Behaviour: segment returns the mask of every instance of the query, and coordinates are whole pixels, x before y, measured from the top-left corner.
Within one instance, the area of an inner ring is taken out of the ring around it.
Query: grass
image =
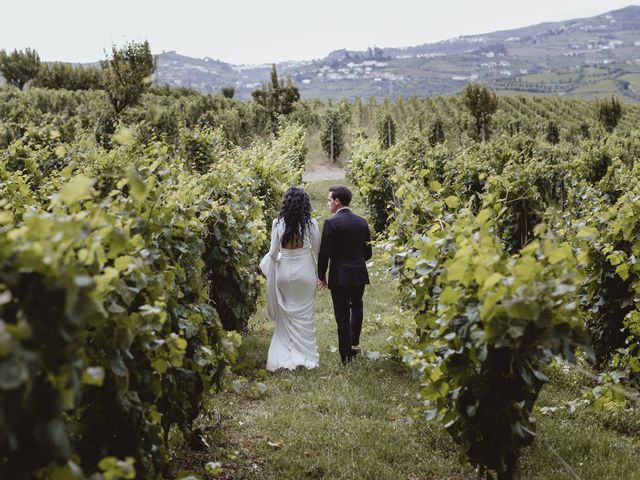
[[[328,156],[323,151],[320,138],[321,134],[320,130],[318,129],[306,134],[305,139],[308,150],[307,155],[307,166],[312,168],[316,166],[325,165],[329,162]],[[346,162],[346,148],[344,148],[337,160],[332,166],[339,166]],[[350,140],[350,136],[345,131],[344,145],[346,146]]]
[[[581,96],[584,97],[615,94],[619,94],[619,91],[615,84],[612,80],[606,79],[607,80],[602,80],[592,83],[583,85],[567,93],[567,97]]]
[[[552,72],[536,74],[525,75],[518,78],[523,82],[536,83],[556,83],[562,81],[570,81],[575,80],[578,75],[575,71],[572,72]]]
[[[640,92],[640,74],[635,73],[637,74],[630,74],[624,75],[620,78],[627,81],[630,83],[632,89],[637,92]]]
[[[530,98],[534,97],[545,98],[554,98],[561,97],[562,95],[544,92],[533,92],[521,90],[500,89],[495,91],[498,96],[513,97],[525,97]]]
[[[207,452],[192,452],[178,440],[174,441],[175,469],[195,472],[200,478],[333,479],[475,479],[474,469],[458,462],[458,448],[440,425],[428,423],[420,417],[421,405],[416,396],[417,387],[408,370],[398,361],[385,354],[391,324],[398,319],[407,320],[407,313],[400,310],[394,281],[374,259],[372,281],[365,294],[365,320],[362,337],[363,354],[349,367],[339,366],[336,328],[328,292],[319,292],[316,305],[317,331],[321,365],[318,369],[267,373],[264,368],[273,327],[264,316],[262,306],[252,320],[250,332],[244,340],[240,362],[226,391],[210,397],[198,422],[211,446]],[[640,415],[636,412],[598,414],[585,410],[570,414],[565,408],[549,413],[538,412],[538,436],[533,446],[524,450],[521,462],[521,478],[542,479],[595,479],[640,478],[640,463],[638,459]],[[550,383],[543,390],[538,405],[553,407],[578,396],[585,378],[573,371],[554,366],[549,368]],[[336,181],[321,181],[307,185],[320,223],[327,215],[325,204],[327,188]],[[217,475],[209,475],[203,471],[205,463],[221,461],[223,472]],[[353,205],[355,212],[364,213],[357,196]]]

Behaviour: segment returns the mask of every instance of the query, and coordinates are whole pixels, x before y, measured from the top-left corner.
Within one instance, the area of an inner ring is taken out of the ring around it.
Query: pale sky
[[[640,4],[631,0],[323,0],[311,2],[304,0],[107,0],[30,0],[12,1],[4,0],[1,8],[0,49],[10,50],[34,47],[45,61],[89,62],[100,60],[113,43],[148,40],[154,53],[172,50],[184,55],[201,58],[207,56],[231,63],[263,63],[320,58],[337,49],[365,50],[368,46],[389,47],[415,46],[461,35],[477,34],[546,22],[593,16],[633,4]]]

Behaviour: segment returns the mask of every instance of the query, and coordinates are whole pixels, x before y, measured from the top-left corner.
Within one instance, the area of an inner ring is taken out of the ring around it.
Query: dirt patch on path
[[[345,172],[343,168],[339,167],[332,167],[325,165],[314,165],[304,172],[303,177],[303,181],[309,182],[313,181],[330,180],[336,180],[345,178]]]

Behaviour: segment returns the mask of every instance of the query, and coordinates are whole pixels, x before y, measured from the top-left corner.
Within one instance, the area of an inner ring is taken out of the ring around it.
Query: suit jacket
[[[352,286],[369,284],[369,278],[365,262],[372,257],[372,249],[370,241],[370,229],[366,220],[347,209],[343,209],[324,221],[318,261],[318,279],[325,281],[327,266],[329,270],[328,285],[330,289],[343,286]]]

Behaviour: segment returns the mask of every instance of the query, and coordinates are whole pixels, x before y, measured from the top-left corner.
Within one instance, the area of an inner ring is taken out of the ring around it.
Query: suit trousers
[[[352,286],[345,286],[335,287],[331,289],[331,294],[338,331],[339,351],[343,363],[349,362],[353,357],[352,346],[359,345],[361,331],[363,319],[363,297],[365,285],[356,285]]]

